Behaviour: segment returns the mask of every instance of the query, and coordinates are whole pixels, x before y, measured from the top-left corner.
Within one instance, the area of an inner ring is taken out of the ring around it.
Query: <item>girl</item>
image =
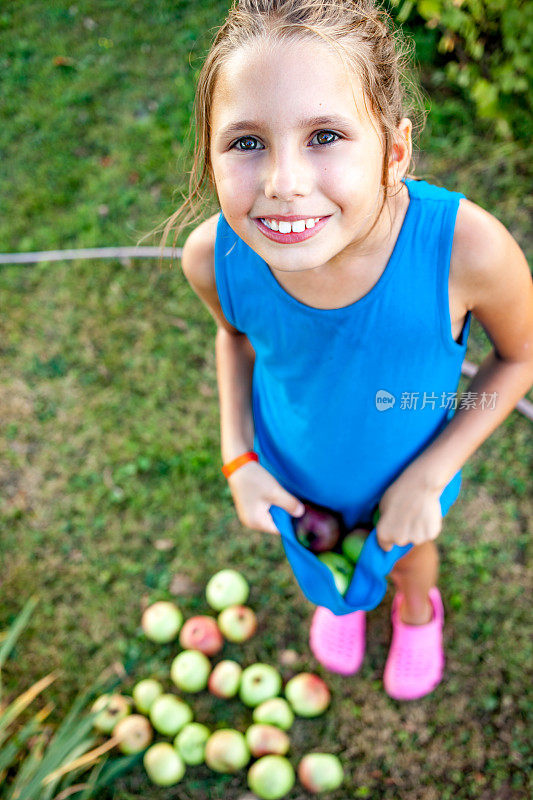
[[[173,225],[177,236],[189,219],[205,179],[216,194],[221,211],[195,227],[185,244],[181,263],[187,279],[217,321],[216,351],[221,420],[222,460],[240,522],[249,528],[277,534],[269,508],[275,504],[294,516],[303,514],[303,498],[342,513],[348,529],[367,517],[379,500],[378,542],[384,550],[411,543],[414,547],[398,561],[391,575],[397,589],[392,608],[392,642],[384,673],[385,691],[395,699],[414,699],[430,693],[442,679],[444,660],[442,642],[443,606],[437,586],[438,556],[434,541],[442,528],[441,496],[446,489],[449,507],[458,494],[461,466],[507,416],[533,380],[533,292],[530,273],[521,248],[498,220],[462,195],[410,176],[413,124],[407,113],[405,78],[408,52],[384,11],[370,0],[242,0],[235,2],[214,41],[199,78],[196,100],[198,137],[189,198],[165,225],[163,245]],[[337,616],[318,606],[312,619],[310,644],[314,655],[326,668],[344,674],[354,674],[361,664],[365,643],[365,612]],[[470,403],[452,412],[472,314],[481,322],[494,346],[470,386]]]

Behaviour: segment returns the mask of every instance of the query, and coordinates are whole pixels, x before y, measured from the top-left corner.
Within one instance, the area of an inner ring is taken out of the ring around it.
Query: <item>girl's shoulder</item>
[[[221,308],[216,284],[215,269],[215,244],[220,211],[198,225],[189,235],[183,247],[181,259],[182,269],[190,285],[207,307],[219,327],[223,327],[231,333],[240,333],[226,318]]]
[[[533,320],[533,287],[530,270],[523,252],[514,238],[504,225],[493,215],[475,203],[465,198],[460,198],[455,226],[450,265],[450,287],[457,297],[461,297],[466,310],[470,310],[481,323],[503,357],[519,357],[521,336]],[[524,331],[519,330],[518,319],[523,321]]]

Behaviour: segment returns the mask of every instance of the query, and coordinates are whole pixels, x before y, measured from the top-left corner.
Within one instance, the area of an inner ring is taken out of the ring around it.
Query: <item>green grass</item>
[[[167,681],[173,647],[151,647],[138,632],[142,603],[174,595],[187,614],[207,611],[202,588],[214,570],[234,563],[253,583],[251,603],[259,615],[260,633],[242,648],[227,647],[227,656],[276,663],[286,648],[298,653],[295,666],[281,668],[286,679],[296,670],[317,668],[306,643],[312,609],[296,585],[277,539],[240,527],[221,470],[212,319],[192,292],[178,267],[158,269],[155,261],[82,261],[0,269],[0,428],[1,628],[6,627],[32,592],[41,602],[2,679],[8,691],[20,691],[54,668],[61,676],[46,695],[57,703],[55,719],[106,666],[120,660],[132,673],[125,686],[152,672]],[[171,213],[183,182],[184,141],[190,118],[194,73],[208,44],[208,29],[220,22],[227,3],[76,2],[45,4],[25,1],[0,11],[2,83],[0,251],[132,243]],[[440,539],[441,583],[446,609],[447,678],[434,694],[416,704],[397,704],[384,694],[381,681],[390,635],[390,595],[369,617],[368,653],[360,675],[350,681],[329,675],[333,709],[321,719],[299,723],[292,738],[295,758],[312,748],[339,753],[347,768],[347,784],[333,798],[360,797],[411,800],[442,798],[523,798],[528,795],[531,637],[528,557],[530,517],[531,423],[514,411],[465,466],[461,498],[449,513]],[[527,254],[531,254],[527,152],[520,142],[497,142],[488,126],[475,123],[467,102],[427,83],[434,102],[417,171],[463,193],[503,220]],[[97,800],[240,798],[245,792],[244,777],[218,777],[204,768],[192,770],[175,791],[151,788],[140,767]],[[199,719],[244,723],[248,717],[238,703],[209,705],[205,695],[198,703]],[[479,324],[473,323],[467,358],[478,363],[490,346]],[[192,586],[185,596],[175,596],[176,576],[187,577]],[[53,67],[54,56],[72,57],[72,67]]]

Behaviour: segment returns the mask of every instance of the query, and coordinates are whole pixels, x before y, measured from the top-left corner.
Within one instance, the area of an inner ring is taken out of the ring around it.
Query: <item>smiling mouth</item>
[[[324,215],[323,217],[303,218],[288,220],[269,218],[254,218],[254,221],[260,231],[268,238],[279,243],[286,244],[291,244],[300,242],[312,237],[322,229],[330,217]]]

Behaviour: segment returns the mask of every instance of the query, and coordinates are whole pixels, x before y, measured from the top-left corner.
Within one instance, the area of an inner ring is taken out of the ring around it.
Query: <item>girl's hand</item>
[[[238,469],[229,477],[228,482],[233,498],[239,520],[246,527],[256,530],[276,534],[280,534],[269,512],[269,506],[275,505],[285,509],[292,517],[298,517],[303,515],[305,508],[301,501],[286,491],[268,471],[257,462],[248,462]]]
[[[417,545],[436,539],[442,530],[442,515],[440,503],[440,495],[443,489],[428,488],[420,474],[415,470],[407,468],[388,488],[382,497],[379,505],[380,517],[377,526],[377,538],[382,549],[388,552],[394,544],[401,546],[409,544]]]

